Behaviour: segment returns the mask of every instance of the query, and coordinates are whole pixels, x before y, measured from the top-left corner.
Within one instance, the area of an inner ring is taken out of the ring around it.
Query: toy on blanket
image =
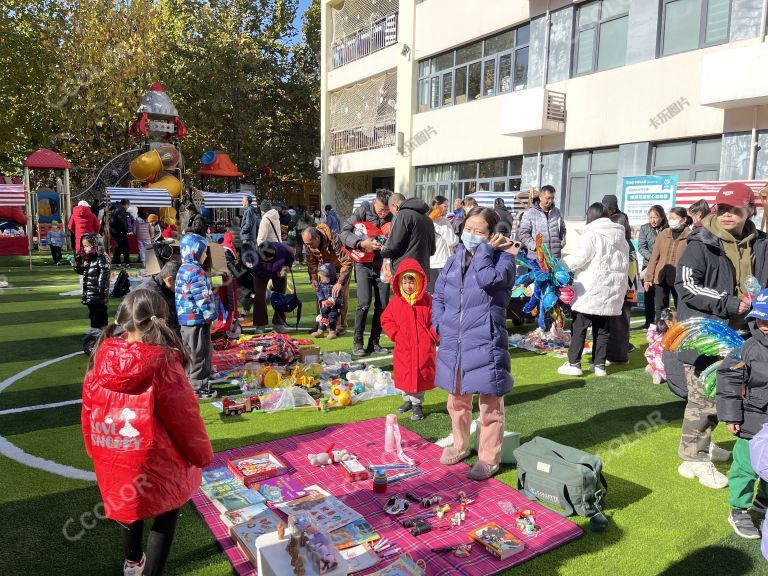
[[[719,356],[723,358],[733,351],[740,355],[743,340],[737,332],[724,323],[713,319],[697,317],[688,319],[671,326],[662,339],[662,347],[666,350],[673,352],[678,352],[682,350],[692,350],[703,356]],[[722,363],[722,359],[704,369],[701,374],[705,395],[710,398],[714,398],[716,391],[716,381],[717,369]]]
[[[517,263],[530,271],[516,278],[514,286],[519,287],[533,285],[529,295],[528,290],[524,290],[525,294],[530,296],[530,301],[524,305],[523,312],[527,314],[538,315],[538,325],[542,330],[546,330],[546,316],[549,312],[558,326],[563,327],[564,317],[559,302],[570,304],[575,300],[575,293],[568,286],[573,282],[569,271],[563,260],[555,260],[551,257],[548,247],[543,241],[543,236],[540,232],[536,237],[536,259],[518,254]],[[512,294],[520,296],[519,289]]]
[[[347,449],[337,450],[333,450],[334,444],[331,444],[325,451],[317,454],[309,454],[308,459],[311,465],[316,466],[323,466],[327,465],[355,459],[354,455],[348,453]]]
[[[342,407],[352,405],[352,395],[346,383],[339,381],[331,385],[331,392],[332,396],[331,399],[335,405],[342,406]]]

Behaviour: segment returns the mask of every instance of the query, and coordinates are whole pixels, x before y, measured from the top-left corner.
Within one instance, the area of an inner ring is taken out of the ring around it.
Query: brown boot
[[[321,329],[319,329],[309,335],[313,338],[322,338],[324,334],[324,331]]]
[[[327,335],[326,334],[326,339],[332,340],[337,338],[337,336],[336,331],[332,330],[331,329]]]

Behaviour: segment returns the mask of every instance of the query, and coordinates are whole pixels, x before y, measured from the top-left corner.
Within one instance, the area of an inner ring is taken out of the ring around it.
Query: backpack
[[[517,460],[518,478],[518,488],[528,499],[557,507],[560,510],[553,510],[564,516],[577,515],[590,518],[590,526],[593,531],[602,531],[609,522],[603,513],[605,496],[607,491],[607,483],[602,473],[602,462],[599,457],[575,448],[569,447],[541,437],[535,437],[513,451]]]
[[[111,295],[112,297],[122,298],[130,292],[130,281],[127,273],[125,269],[121,269],[115,281]]]
[[[283,314],[284,315],[298,308],[297,313],[296,327],[298,329],[301,317],[302,303],[296,293],[296,288],[292,267],[290,270],[293,289],[293,293],[285,294],[273,291],[270,298],[270,302],[274,310]]]

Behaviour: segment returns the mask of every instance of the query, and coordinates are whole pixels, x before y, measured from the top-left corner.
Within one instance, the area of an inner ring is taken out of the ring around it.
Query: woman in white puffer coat
[[[567,362],[557,370],[562,375],[582,376],[581,357],[587,331],[591,324],[593,332],[593,359],[595,376],[604,376],[609,337],[609,318],[621,314],[626,292],[626,281],[629,262],[629,247],[625,237],[625,227],[609,220],[607,209],[599,202],[590,206],[587,212],[587,224],[582,233],[579,251],[564,257],[564,262],[574,274],[573,289],[577,297],[572,306],[573,317],[572,336]]]
[[[440,272],[454,252],[459,240],[452,227],[452,224],[446,215],[448,207],[448,199],[443,196],[436,196],[432,203],[431,210],[428,217],[434,222],[436,251],[430,258],[430,266],[427,292],[434,293],[435,283]]]

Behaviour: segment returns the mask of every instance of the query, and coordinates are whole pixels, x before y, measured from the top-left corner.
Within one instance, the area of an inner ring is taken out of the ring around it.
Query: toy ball
[[[340,406],[348,406],[352,404],[352,400],[351,395],[349,391],[339,386],[336,386],[332,388],[332,393],[336,402]]]

